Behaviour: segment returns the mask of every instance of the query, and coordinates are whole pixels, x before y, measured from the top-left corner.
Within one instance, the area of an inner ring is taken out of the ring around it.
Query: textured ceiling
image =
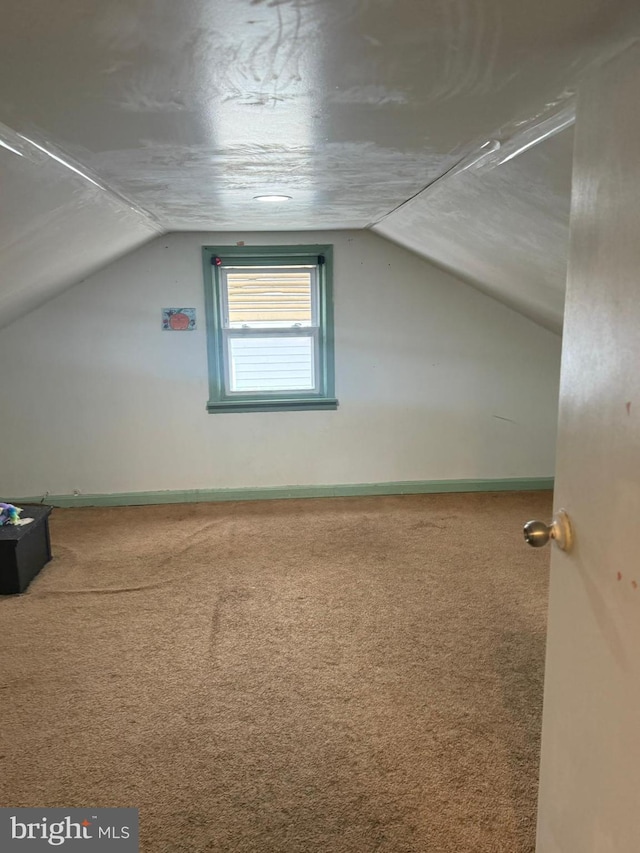
[[[559,332],[562,326],[568,251],[570,200],[574,130],[570,128],[498,167],[465,171],[436,183],[373,226],[376,232],[431,260],[550,329]]]
[[[558,249],[566,230],[568,142],[560,138],[495,169],[465,171],[421,195],[422,189],[491,138],[507,142],[566,106],[583,72],[596,61],[622,48],[638,32],[635,0],[319,0],[67,0],[4,0],[0,39],[0,138],[15,151],[0,147],[0,175],[3,211],[0,215],[0,325],[158,232],[173,230],[285,230],[374,227],[381,233],[448,267],[541,322],[557,326],[561,294]],[[529,216],[532,239],[500,261],[515,226],[521,235]],[[293,196],[287,204],[259,204],[252,196],[273,191]],[[553,269],[531,263],[552,238]],[[46,248],[46,260],[33,250],[35,241]],[[504,215],[506,202],[514,207],[514,216]]]

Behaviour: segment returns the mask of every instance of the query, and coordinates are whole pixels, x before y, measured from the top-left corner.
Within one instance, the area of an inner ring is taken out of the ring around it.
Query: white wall
[[[560,349],[560,338],[419,258],[367,231],[328,233],[177,233],[156,239],[0,331],[0,495],[98,493],[435,479],[532,477],[553,475]],[[337,411],[209,415],[205,410],[208,393],[201,245],[234,244],[241,239],[248,244],[333,242],[335,249],[336,369]],[[197,307],[198,331],[187,333],[161,332],[160,309],[164,306]]]

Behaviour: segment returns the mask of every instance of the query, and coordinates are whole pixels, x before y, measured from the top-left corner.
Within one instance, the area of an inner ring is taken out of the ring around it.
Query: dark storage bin
[[[0,595],[9,595],[24,592],[31,581],[51,558],[51,554],[48,519],[53,507],[39,505],[35,506],[21,505],[23,518],[31,517],[35,520],[29,524],[17,526],[11,525],[0,526]]]

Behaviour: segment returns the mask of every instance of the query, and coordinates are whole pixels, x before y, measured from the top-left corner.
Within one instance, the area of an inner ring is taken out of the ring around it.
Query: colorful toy
[[[6,524],[11,525],[19,524],[19,517],[23,510],[11,504],[0,502],[0,527]]]

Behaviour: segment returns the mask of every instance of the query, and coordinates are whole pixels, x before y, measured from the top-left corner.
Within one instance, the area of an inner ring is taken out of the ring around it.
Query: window
[[[337,405],[334,389],[332,279],[332,246],[264,246],[250,247],[205,247],[203,251],[208,342],[210,397],[207,406],[208,412],[321,409],[335,409]]]

